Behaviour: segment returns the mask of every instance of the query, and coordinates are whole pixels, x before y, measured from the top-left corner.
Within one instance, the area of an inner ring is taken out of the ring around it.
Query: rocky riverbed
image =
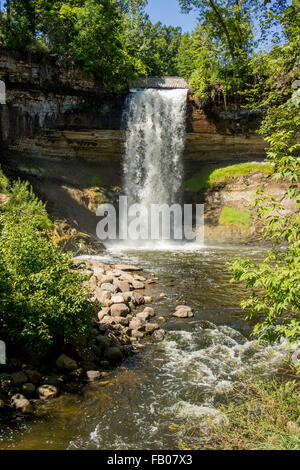
[[[79,390],[86,384],[92,382],[99,382],[103,387],[110,384],[109,376],[115,367],[125,358],[140,351],[146,347],[142,340],[146,338],[154,342],[163,341],[166,332],[162,327],[166,320],[166,316],[156,316],[155,310],[150,306],[152,298],[149,292],[151,285],[158,283],[158,278],[153,275],[141,275],[143,268],[137,266],[124,264],[114,265],[104,263],[96,259],[90,258],[86,259],[74,258],[70,264],[70,270],[84,272],[87,276],[85,283],[86,287],[90,289],[93,301],[98,305],[102,306],[93,320],[93,328],[90,337],[78,337],[70,344],[66,344],[64,350],[52,355],[51,359],[43,363],[37,360],[33,360],[28,363],[17,357],[9,357],[4,372],[1,376],[0,401],[0,418],[18,420],[37,414],[40,406],[45,400],[56,399],[61,393]],[[189,318],[193,317],[192,309],[185,305],[178,305],[172,315],[178,318]],[[161,293],[159,297],[163,298],[165,294]]]

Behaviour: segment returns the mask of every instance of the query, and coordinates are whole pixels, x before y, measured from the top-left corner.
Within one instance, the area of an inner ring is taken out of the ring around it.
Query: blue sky
[[[184,14],[180,13],[179,0],[148,0],[148,4],[146,8],[146,11],[149,15],[152,22],[155,23],[161,21],[163,24],[182,27],[183,32],[191,32],[193,29],[196,22],[196,16],[195,12],[191,12],[188,14]]]

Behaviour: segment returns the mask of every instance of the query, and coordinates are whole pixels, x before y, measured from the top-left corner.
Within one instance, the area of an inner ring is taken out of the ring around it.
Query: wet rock
[[[28,400],[21,394],[14,394],[11,399],[11,403],[16,409],[17,410],[23,413],[30,413],[34,410],[32,410],[32,406]]]
[[[49,385],[58,386],[62,384],[63,382],[63,378],[59,376],[55,375],[46,375],[42,377],[42,381],[44,385]]]
[[[146,304],[152,303],[153,300],[152,297],[148,296],[144,296],[145,305]]]
[[[13,384],[17,386],[22,385],[27,382],[28,382],[28,378],[26,374],[22,371],[18,371],[20,372],[13,372],[11,375],[11,377]]]
[[[125,281],[115,280],[114,283],[120,290],[123,293],[130,291],[130,286],[129,282]]]
[[[113,362],[117,362],[122,360],[123,359],[123,355],[121,350],[119,347],[113,346],[115,347],[110,347],[105,349],[104,354],[104,356],[108,361]]]
[[[62,353],[56,361],[56,364],[59,369],[68,370],[68,371],[77,369],[78,367],[78,366],[77,362],[66,355]]]
[[[105,283],[101,285],[101,289],[104,291],[109,291],[107,292],[115,293],[119,291],[119,288],[113,284],[111,283]]]
[[[119,264],[121,265],[116,265],[114,266],[115,268],[116,269],[127,272],[135,272],[142,271],[142,268],[135,266],[131,265]]]
[[[38,391],[40,399],[51,399],[55,398],[58,394],[58,390],[56,386],[52,385],[45,385],[47,384],[40,386],[38,389]]]
[[[164,338],[166,333],[165,330],[161,329],[157,329],[159,330],[154,331],[152,335],[152,339],[158,342],[161,341],[163,341]]]
[[[191,307],[185,306],[179,306],[175,308],[177,309],[176,310],[174,314],[173,312],[173,316],[179,318],[190,318],[194,317]]]
[[[109,347],[111,342],[111,341],[107,336],[103,335],[98,335],[96,338],[97,343],[100,347],[104,349]]]
[[[129,319],[126,317],[113,317],[114,322],[117,324],[119,324],[123,326],[128,326],[129,324]]]
[[[165,298],[168,296],[164,293],[161,293],[159,297],[161,298]]]
[[[82,361],[80,364],[81,368],[85,371],[98,369],[97,368],[97,367],[95,363],[91,361]],[[99,364],[100,366],[100,361]]]
[[[86,373],[88,380],[92,382],[95,381],[99,380],[101,377],[101,373],[98,371],[92,370],[87,371]]]
[[[159,328],[160,328],[158,324],[154,323],[149,323],[145,325],[145,330],[146,334],[152,334],[155,330],[159,330]]]
[[[124,303],[119,303],[121,304],[113,304],[111,307],[111,316],[114,317],[119,317],[123,316],[126,317],[129,312],[129,310],[128,306]]]
[[[26,383],[22,385],[22,389],[26,396],[27,395],[33,395],[35,392],[36,388],[34,384],[30,383]]]

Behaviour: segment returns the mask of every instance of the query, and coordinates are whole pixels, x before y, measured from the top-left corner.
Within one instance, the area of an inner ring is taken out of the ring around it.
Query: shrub
[[[23,350],[31,356],[36,355],[41,356],[46,355],[52,346],[63,344],[64,340],[69,340],[75,335],[80,335],[86,333],[91,323],[91,306],[87,293],[82,286],[83,276],[77,273],[70,273],[69,268],[68,256],[62,253],[52,236],[52,224],[48,217],[44,206],[34,195],[28,184],[19,182],[15,185],[12,197],[6,206],[1,210],[0,229],[0,334],[3,339]]]

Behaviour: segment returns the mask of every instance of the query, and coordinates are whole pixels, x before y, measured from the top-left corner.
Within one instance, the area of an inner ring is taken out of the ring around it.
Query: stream
[[[245,293],[239,285],[230,283],[230,277],[225,263],[239,256],[259,260],[265,255],[263,247],[235,246],[213,246],[195,250],[155,250],[109,251],[98,259],[111,263],[126,262],[142,266],[147,274],[152,273],[159,278],[159,283],[146,288],[154,300],[152,305],[158,317],[171,315],[178,304],[186,303],[194,309],[195,317],[189,320],[170,318],[162,327],[168,332],[163,342],[155,343],[148,342],[145,350],[127,359],[112,373],[110,385],[103,387],[100,383],[88,384],[80,394],[65,394],[52,401],[44,403],[34,421],[22,421],[17,427],[0,429],[0,449],[61,449],[158,450],[178,448],[178,437],[170,427],[175,424],[179,426],[188,421],[207,416],[218,417],[218,406],[229,401],[242,373],[248,377],[274,375],[284,366],[287,353],[283,345],[258,345],[249,339],[251,325],[244,321],[239,302]],[[208,322],[206,330],[201,327],[201,321]],[[160,297],[161,292],[166,294],[165,298]]]

